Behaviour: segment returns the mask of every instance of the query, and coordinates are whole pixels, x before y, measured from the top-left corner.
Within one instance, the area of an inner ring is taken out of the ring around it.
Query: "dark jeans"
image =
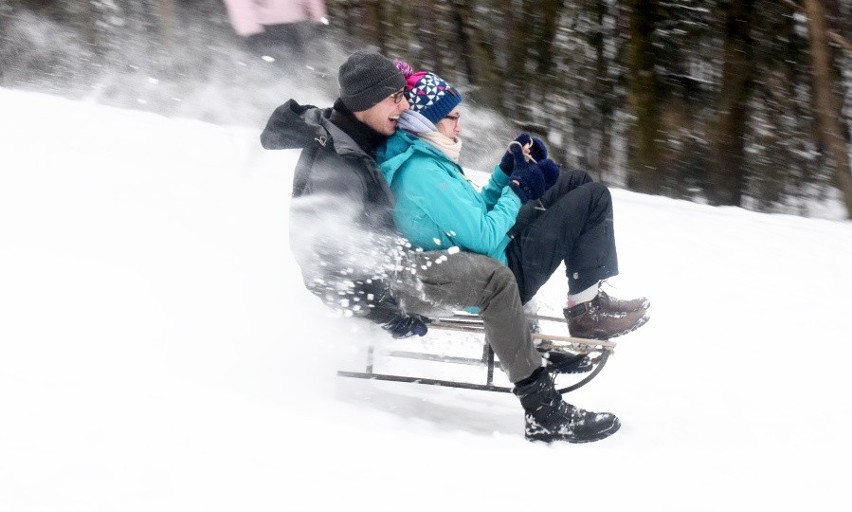
[[[569,291],[576,293],[592,286],[599,281],[618,274],[618,268],[614,234],[612,204],[610,192],[604,185],[593,182],[591,177],[583,171],[563,171],[556,184],[545,192],[540,201],[530,201],[521,208],[516,224],[509,233],[514,237],[507,248],[508,264],[517,281],[522,303],[527,303],[550,278],[561,262],[565,262]]]

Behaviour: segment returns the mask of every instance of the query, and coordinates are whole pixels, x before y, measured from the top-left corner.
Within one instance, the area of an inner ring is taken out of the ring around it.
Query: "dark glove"
[[[516,142],[524,146],[532,143],[530,150],[530,155],[535,163],[547,158],[548,154],[547,149],[544,143],[541,139],[533,137],[526,133],[521,133],[510,145],[510,147],[503,156],[499,165],[501,169],[507,176],[512,174],[514,170],[514,157],[511,151],[511,146],[517,146]]]
[[[398,339],[405,338],[415,335],[423,337],[428,331],[427,323],[432,321],[425,316],[414,314],[409,315],[403,314],[396,317],[382,326],[386,330],[390,332],[393,337]]]
[[[541,167],[537,164],[526,161],[522,148],[517,145],[512,145],[510,148],[514,158],[514,170],[509,177],[510,182],[509,186],[524,203],[530,200],[535,200],[540,198],[546,189],[545,186],[545,179]]]
[[[548,158],[537,160],[539,166],[543,174],[545,186],[545,190],[549,189],[555,184],[559,177],[561,171],[559,164]]]

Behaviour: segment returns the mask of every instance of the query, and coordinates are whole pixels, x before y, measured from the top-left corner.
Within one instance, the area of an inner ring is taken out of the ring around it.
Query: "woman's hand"
[[[526,133],[520,133],[510,144],[499,165],[501,169],[507,176],[513,174],[515,158],[511,150],[512,146],[520,146],[525,161],[536,163],[547,158],[548,152],[545,144],[540,138],[532,137]]]

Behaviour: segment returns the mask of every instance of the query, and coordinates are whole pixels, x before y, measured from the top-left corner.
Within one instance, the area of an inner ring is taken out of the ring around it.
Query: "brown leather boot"
[[[606,311],[614,313],[625,313],[642,310],[647,310],[650,306],[650,301],[645,297],[641,297],[634,299],[625,300],[609,296],[605,291],[601,290],[600,289],[598,297],[601,307]]]
[[[604,308],[599,295],[594,299],[563,310],[571,336],[582,338],[599,339],[609,339],[628,333],[638,328],[648,321],[649,317],[646,310],[642,309],[635,311],[626,312],[614,311]]]

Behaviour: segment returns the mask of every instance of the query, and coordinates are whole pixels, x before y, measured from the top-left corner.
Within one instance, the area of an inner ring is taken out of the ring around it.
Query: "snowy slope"
[[[407,348],[422,341],[393,342],[368,324],[334,318],[303,289],[287,243],[287,207],[296,152],[262,152],[253,130],[219,127],[0,89],[0,466],[0,511],[28,511],[533,510],[544,507],[566,510],[852,510],[845,487],[849,478],[850,367],[852,224],[711,207],[614,190],[621,276],[612,280],[616,295],[647,294],[653,302],[651,323],[623,339],[607,368],[592,384],[567,396],[581,407],[617,412],[625,425],[613,438],[589,445],[536,445],[522,440],[522,414],[515,396],[337,378],[336,369],[357,369],[370,336]],[[474,339],[432,334],[422,343],[443,350],[477,350]],[[565,290],[558,276],[539,294],[546,312],[559,313]],[[425,371],[470,373],[430,366]]]

